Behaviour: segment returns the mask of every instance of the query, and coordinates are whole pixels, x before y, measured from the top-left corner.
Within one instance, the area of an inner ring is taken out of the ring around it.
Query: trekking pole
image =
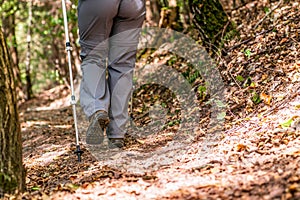
[[[66,44],[66,49],[68,56],[69,73],[70,77],[71,96],[71,106],[72,104],[74,122],[76,137],[76,149],[74,153],[76,154],[78,158],[78,162],[81,162],[81,156],[83,152],[80,148],[79,142],[79,138],[77,122],[76,109],[76,100],[74,92],[73,80],[72,69],[71,58],[71,54],[72,48],[69,39],[68,22],[67,17],[65,0],[62,0],[62,7],[64,23],[65,32]]]
[[[133,93],[135,88],[134,83],[131,89],[131,93],[130,104],[130,125],[132,129],[133,126]]]

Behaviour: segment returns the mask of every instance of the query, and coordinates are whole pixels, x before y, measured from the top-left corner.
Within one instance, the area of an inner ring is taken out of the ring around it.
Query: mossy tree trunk
[[[19,56],[19,52],[17,47],[16,26],[17,16],[16,18],[16,13],[19,9],[18,7],[19,5],[14,1],[10,3],[10,7],[6,10],[1,13],[0,14],[4,36],[8,44],[10,44],[8,47],[12,59],[13,65],[13,71],[15,79],[16,89],[18,97],[21,100],[25,100],[25,92],[24,94],[21,78],[21,73],[19,65],[20,58]],[[0,6],[4,1],[1,4],[1,0],[0,2]]]
[[[26,92],[27,100],[28,100],[32,99],[33,95],[32,85],[31,74],[31,48],[32,40],[31,42],[32,35],[31,31],[32,27],[32,10],[33,4],[32,0],[30,0],[28,3],[28,13],[27,32],[27,43],[26,62],[25,72],[26,78]]]
[[[233,25],[230,21],[221,4],[218,0],[189,0],[189,4],[193,17],[193,21],[196,28],[199,32],[202,41],[204,46],[206,47],[209,52],[218,50],[218,49],[222,48],[224,38],[228,37],[228,33],[234,29]]]
[[[21,191],[25,188],[24,178],[25,174],[23,165],[22,164],[22,149],[21,134],[20,129],[17,109],[16,104],[17,102],[12,67],[12,61],[8,52],[7,46],[3,35],[0,30],[0,197],[5,193],[11,193],[16,190]]]

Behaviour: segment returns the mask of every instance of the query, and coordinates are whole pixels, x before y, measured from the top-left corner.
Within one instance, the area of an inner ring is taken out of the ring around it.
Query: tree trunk
[[[180,20],[179,11],[179,7],[176,0],[170,0],[167,7],[164,7],[160,12],[160,16],[159,27],[162,28],[170,28],[177,31],[182,31],[182,26],[183,26]]]
[[[12,59],[13,65],[13,71],[15,79],[17,95],[18,95],[19,100],[23,100],[26,98],[23,90],[21,78],[21,74],[19,66],[19,55],[17,47],[16,31],[15,26],[16,28],[16,14],[15,14],[18,9],[18,7],[15,12],[13,7],[14,6],[13,4],[9,11],[6,11],[6,13],[10,12],[12,13],[8,15],[4,13],[4,15],[2,12],[2,19],[3,33],[5,37],[7,42],[11,44],[9,48],[9,51]]]
[[[28,3],[28,19],[27,36],[27,44],[26,61],[26,67],[25,71],[26,79],[26,90],[27,100],[30,100],[33,96],[32,86],[31,75],[31,41],[32,17],[32,0],[30,0]]]
[[[157,26],[159,22],[160,18],[160,11],[161,7],[158,0],[146,0],[146,20],[150,25],[151,26]]]
[[[195,25],[197,30],[199,31],[200,37],[203,43],[203,44],[210,53],[212,53],[223,47],[223,39],[228,37],[230,31],[235,29],[234,28],[233,24],[229,21],[228,17],[223,8],[219,0],[189,0],[190,9],[193,15],[193,21]]]
[[[7,47],[6,42],[3,35],[0,30],[0,98],[1,96],[0,105],[0,197],[5,193],[11,193],[15,191],[15,190],[22,191],[25,185],[24,181],[25,173],[24,168],[22,164],[22,150],[21,133],[20,129],[18,116],[16,103],[17,103],[14,80],[13,78],[12,63]]]

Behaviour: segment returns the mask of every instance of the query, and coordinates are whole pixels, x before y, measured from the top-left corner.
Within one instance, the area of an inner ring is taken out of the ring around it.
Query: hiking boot
[[[124,139],[122,138],[110,138],[108,142],[108,145],[110,149],[121,148],[123,148],[125,146]]]
[[[108,124],[109,122],[109,118],[107,112],[101,110],[96,112],[89,118],[90,123],[86,134],[86,143],[88,144],[97,145],[95,144],[100,144],[103,142],[104,138],[104,130]]]

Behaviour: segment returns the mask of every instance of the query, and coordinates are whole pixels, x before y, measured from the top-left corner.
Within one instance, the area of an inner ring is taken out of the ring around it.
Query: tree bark
[[[160,11],[161,7],[158,0],[146,0],[146,19],[147,23],[148,23],[152,26],[157,26],[159,22],[160,18]]]
[[[204,45],[210,53],[214,52],[223,47],[223,40],[226,35],[232,30],[234,30],[234,26],[230,21],[221,4],[218,0],[189,0],[190,9],[193,15],[193,21],[195,25],[197,30],[199,31],[200,37]]]
[[[12,62],[11,58],[9,54],[5,39],[1,31],[0,32],[0,98],[1,96],[0,103],[0,197],[5,193],[11,193],[16,190],[21,191],[24,189],[25,185],[24,176],[25,178],[25,173],[24,168],[22,164],[22,149],[21,134],[16,103],[17,103],[14,79],[13,77]]]
[[[26,90],[27,100],[30,100],[33,96],[32,86],[31,75],[31,38],[32,20],[32,0],[30,0],[28,3],[28,16],[27,39],[27,44],[26,61],[26,66],[25,70],[26,80]]]
[[[4,13],[3,12],[1,18],[2,16],[3,33],[6,39],[6,41],[10,43],[9,51],[12,59],[13,65],[13,71],[15,79],[17,95],[19,100],[25,100],[25,96],[22,85],[20,68],[19,67],[19,53],[17,47],[16,26],[16,14],[15,14],[18,9],[18,7],[14,12],[14,6],[16,6],[17,5],[12,5],[12,6],[6,13],[12,12],[12,13],[8,15]]]
[[[162,28],[170,28],[177,31],[182,31],[182,26],[183,26],[180,20],[179,11],[179,7],[176,0],[169,0],[168,5],[168,6],[163,8],[160,12],[160,16],[159,27]]]

